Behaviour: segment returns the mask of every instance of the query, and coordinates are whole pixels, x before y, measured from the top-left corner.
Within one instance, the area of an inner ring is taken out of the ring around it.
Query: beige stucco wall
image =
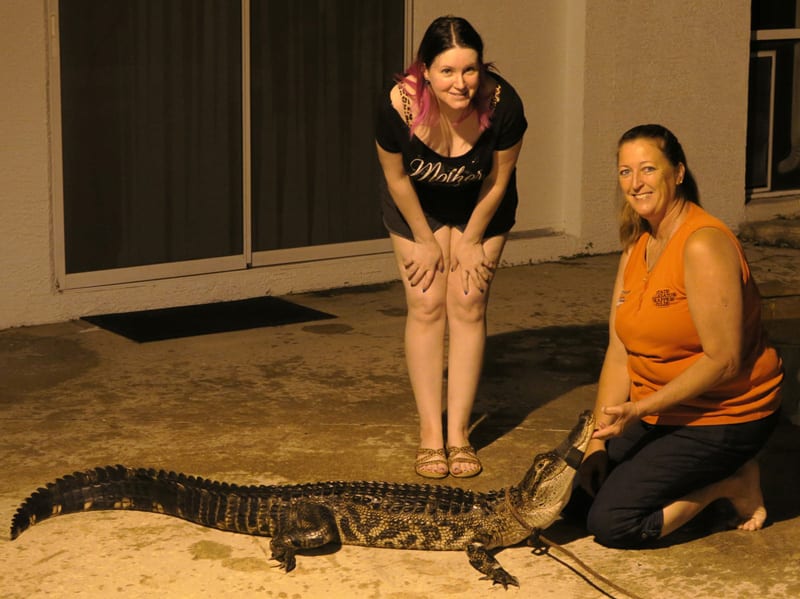
[[[52,296],[52,256],[48,167],[48,147],[46,97],[45,11],[42,3],[13,0],[0,3],[0,124],[0,236],[0,327],[52,319],[54,315],[43,309],[43,315],[29,314],[22,318],[19,306],[35,295]]]
[[[594,25],[587,30],[585,133],[585,172],[583,189],[585,234],[591,238],[601,218],[599,210],[608,195],[607,182],[596,186],[604,173],[611,174],[616,138],[629,127],[646,122],[657,122],[669,127],[681,141],[699,185],[703,206],[735,228],[744,220],[744,185],[750,6],[749,0],[712,0],[667,2],[627,0],[590,0],[587,4],[587,21]]]
[[[699,181],[705,205],[734,227],[744,218],[744,165],[749,24],[748,0],[502,0],[414,0],[411,15],[415,45],[432,17],[449,13],[465,15],[485,37],[487,59],[492,60],[523,96],[530,125],[519,165],[519,182],[522,201],[515,234],[505,253],[506,265],[540,261],[585,251],[603,252],[616,250],[614,161],[615,141],[624,129],[644,121],[659,121],[672,128],[681,139]],[[397,277],[391,254],[333,260],[80,290],[58,291],[55,284],[48,111],[47,0],[3,0],[0,5],[0,132],[3,142],[0,151],[0,328],[67,320],[89,314],[143,309],[380,282]]]

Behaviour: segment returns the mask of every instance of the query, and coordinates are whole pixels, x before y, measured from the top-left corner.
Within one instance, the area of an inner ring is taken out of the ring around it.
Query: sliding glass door
[[[83,286],[245,268],[254,265],[331,256],[372,252],[374,240],[385,238],[379,215],[380,174],[374,151],[374,116],[379,94],[403,65],[405,2],[401,0],[50,0],[51,20],[58,35],[54,45],[54,175],[61,287]]]

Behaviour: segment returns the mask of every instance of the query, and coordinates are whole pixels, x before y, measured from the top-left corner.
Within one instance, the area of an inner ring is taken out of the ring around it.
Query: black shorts
[[[436,231],[444,226],[451,226],[463,232],[472,213],[472,207],[465,207],[447,210],[436,209],[436,207],[423,205],[423,212],[432,231]],[[515,218],[518,201],[516,193],[507,193],[499,205],[484,234],[484,239],[508,233],[515,223]],[[407,222],[384,186],[382,193],[382,210],[384,227],[390,232],[412,241],[414,236]]]

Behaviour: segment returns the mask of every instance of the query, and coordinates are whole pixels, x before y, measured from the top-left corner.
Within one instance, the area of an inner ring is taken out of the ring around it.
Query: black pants
[[[641,422],[627,430],[624,436],[609,440],[607,447],[611,471],[589,507],[586,522],[587,530],[594,535],[597,542],[614,548],[633,548],[642,546],[659,537],[663,526],[663,508],[691,492],[728,477],[759,452],[777,425],[779,417],[777,412],[764,419],[743,424],[704,426],[654,426]],[[580,502],[580,490],[576,489],[576,501]]]

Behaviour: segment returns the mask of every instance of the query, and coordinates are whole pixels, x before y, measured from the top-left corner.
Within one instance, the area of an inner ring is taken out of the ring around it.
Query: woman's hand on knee
[[[444,273],[444,256],[441,248],[435,240],[425,242],[415,242],[409,255],[404,258],[403,263],[407,279],[411,287],[420,286],[424,293],[433,283],[437,272]]]
[[[460,268],[460,279],[465,295],[473,285],[480,293],[486,292],[493,277],[496,266],[492,261],[488,259],[481,243],[460,243],[454,252],[451,263],[451,273]]]

